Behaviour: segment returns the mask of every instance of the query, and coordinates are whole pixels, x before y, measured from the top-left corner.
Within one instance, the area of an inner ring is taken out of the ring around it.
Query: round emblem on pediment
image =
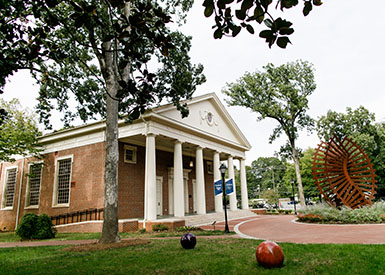
[[[209,125],[212,125],[213,121],[213,114],[210,112],[208,112],[206,118]]]

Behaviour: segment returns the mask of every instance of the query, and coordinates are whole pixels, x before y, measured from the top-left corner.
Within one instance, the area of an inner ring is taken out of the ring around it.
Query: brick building
[[[229,168],[228,175],[234,179],[233,160],[239,160],[240,174],[241,199],[240,207],[244,209],[248,207],[246,176],[245,169],[245,151],[250,150],[250,145],[215,94],[207,94],[188,101],[190,115],[182,120],[180,114],[173,105],[166,105],[152,109],[130,125],[119,121],[119,183],[118,196],[119,200],[118,213],[120,222],[136,220],[154,221],[169,217],[177,217],[181,219],[187,214],[202,214],[222,211],[222,195],[214,196],[214,181],[220,179],[219,167],[221,161],[226,161]],[[104,195],[105,125],[103,121],[45,135],[39,140],[44,147],[44,158],[40,160],[29,157],[19,159],[13,163],[0,163],[0,230],[14,230],[23,215],[28,212],[44,213],[50,216],[64,215],[88,209],[103,209]],[[238,209],[235,192],[230,196],[230,210]],[[79,231],[94,231],[100,229],[100,221],[94,229],[89,227]],[[78,231],[81,223],[77,223],[72,231]]]

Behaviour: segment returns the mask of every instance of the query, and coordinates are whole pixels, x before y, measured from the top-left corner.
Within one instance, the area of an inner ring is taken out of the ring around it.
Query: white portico
[[[245,166],[245,152],[251,148],[248,142],[226,110],[216,95],[212,93],[195,98],[187,102],[191,114],[186,118],[182,119],[179,112],[173,105],[167,105],[155,108],[144,114],[142,118],[129,125],[120,124],[119,129],[119,141],[145,147],[144,211],[144,220],[154,220],[166,213],[171,216],[182,217],[187,213],[205,214],[210,211],[223,212],[222,195],[214,196],[214,182],[221,178],[219,167],[221,162],[226,161],[229,168],[228,173],[228,178],[233,178],[233,182],[241,186],[241,209],[248,209],[247,188]],[[167,161],[164,152],[172,153],[172,163],[167,169],[167,176],[163,176],[165,168],[161,168]],[[237,210],[236,189],[234,185],[234,191],[230,196],[230,210]],[[235,182],[235,178],[233,165],[235,161],[239,161],[240,173],[240,182]]]

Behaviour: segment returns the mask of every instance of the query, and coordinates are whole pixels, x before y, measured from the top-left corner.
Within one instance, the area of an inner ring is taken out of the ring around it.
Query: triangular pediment
[[[247,150],[251,148],[249,143],[231,117],[224,106],[215,94],[209,94],[194,98],[187,102],[189,109],[189,116],[182,119],[179,111],[173,105],[168,105],[153,109],[153,113],[171,121],[182,125],[187,128],[194,130],[198,134],[210,135],[210,137],[223,141],[229,142],[235,145],[243,147]]]

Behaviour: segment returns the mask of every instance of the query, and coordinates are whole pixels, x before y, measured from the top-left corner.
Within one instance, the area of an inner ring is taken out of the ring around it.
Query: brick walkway
[[[274,216],[262,215],[237,224],[235,231],[242,237],[257,239],[268,240],[279,242],[306,243],[328,243],[345,244],[349,243],[362,244],[385,244],[385,224],[342,225],[332,225],[310,224],[298,223],[294,222],[295,217],[291,215],[278,215]]]

